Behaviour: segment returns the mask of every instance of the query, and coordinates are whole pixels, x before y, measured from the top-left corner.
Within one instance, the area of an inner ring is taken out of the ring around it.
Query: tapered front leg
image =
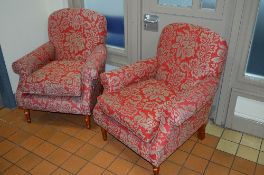
[[[206,124],[203,124],[198,130],[198,139],[202,140],[205,139],[205,132]]]
[[[31,123],[30,112],[30,110],[28,109],[24,109],[24,115],[25,117],[27,122],[30,123]]]
[[[107,140],[107,131],[105,129],[101,127],[101,131],[104,142],[105,141]]]
[[[85,124],[87,129],[91,128],[90,127],[90,115],[86,115],[85,118]]]
[[[153,166],[153,174],[155,175],[159,175],[159,173],[160,167],[157,167]]]

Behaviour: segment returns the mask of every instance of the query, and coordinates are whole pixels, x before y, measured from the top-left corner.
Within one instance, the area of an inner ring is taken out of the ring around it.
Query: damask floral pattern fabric
[[[112,91],[116,91],[130,84],[135,83],[139,81],[146,80],[154,77],[156,73],[157,66],[157,62],[156,58],[152,58],[150,59],[142,60],[135,63],[131,65],[125,66],[119,69],[114,70],[100,75],[102,83],[104,87],[104,90],[107,91],[111,92]]]
[[[81,71],[84,64],[85,60],[79,61],[73,61],[63,60],[61,61],[53,61],[42,68],[34,72],[26,78],[24,80],[22,83],[22,91],[25,93],[35,94],[42,95],[69,96],[81,96]]]
[[[144,61],[109,72],[102,74],[101,77],[104,88],[104,93],[98,98],[98,102],[93,112],[95,121],[106,130],[155,166],[158,166],[206,122],[208,117],[227,54],[227,44],[220,36],[206,28],[189,24],[181,23],[167,25],[162,31],[158,45],[156,58]]]
[[[56,52],[55,58],[58,60],[76,60],[83,59],[91,54],[92,50],[98,45],[105,43],[105,37],[107,32],[106,25],[106,21],[105,17],[93,11],[85,9],[72,9],[68,8],[70,9],[65,9],[57,11],[49,16],[49,22],[48,26],[49,34],[49,38],[52,44],[54,45]]]
[[[165,27],[160,37],[160,41],[158,45],[157,56],[159,67],[157,71],[156,78],[174,86],[175,90],[180,91],[185,90],[193,86],[198,82],[208,76],[211,76],[219,78],[220,77],[224,62],[226,56],[227,46],[226,42],[216,33],[209,30],[209,29],[198,26],[187,24],[172,24]]]
[[[176,96],[174,92],[169,89],[163,82],[158,81],[154,79],[150,79],[136,83],[135,83],[119,91],[113,92],[105,93],[99,98],[98,102],[103,112],[126,127],[132,132],[144,141],[148,142],[154,137],[159,125],[160,115],[158,110],[159,106],[163,105],[167,101]]]
[[[47,42],[35,50],[16,61],[12,64],[12,67],[15,73],[19,74],[21,77],[25,77],[29,75],[35,71],[48,63],[54,59],[55,54],[53,45],[49,42]]]
[[[101,15],[93,11],[86,9],[73,9],[69,8],[60,10],[53,13],[49,19],[49,35],[50,41],[12,64],[14,71],[20,75],[19,83],[16,94],[17,105],[22,108],[48,111],[55,112],[60,112],[77,114],[90,115],[92,110],[95,105],[97,96],[102,92],[102,86],[99,79],[100,73],[104,72],[106,57],[106,47],[104,42],[106,37],[106,19]]]

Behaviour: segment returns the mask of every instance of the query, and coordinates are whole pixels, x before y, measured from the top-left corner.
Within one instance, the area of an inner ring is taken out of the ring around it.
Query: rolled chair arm
[[[13,71],[23,77],[24,77],[31,74],[31,73],[35,71],[41,67],[45,65],[54,59],[55,55],[54,46],[50,43],[52,42],[47,42],[28,54],[19,59],[12,64]]]
[[[130,65],[128,65],[118,69],[110,71],[111,72],[106,72],[100,75],[101,78],[101,82],[105,90],[109,92],[115,91],[120,89],[128,85],[136,82],[154,77],[156,73],[157,67],[157,60],[156,58],[152,58],[150,59],[142,60]]]

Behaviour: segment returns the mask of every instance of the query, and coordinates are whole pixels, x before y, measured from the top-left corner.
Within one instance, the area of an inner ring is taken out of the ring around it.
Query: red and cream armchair
[[[48,29],[49,41],[30,53],[16,61],[12,65],[14,72],[20,75],[19,84],[16,93],[17,106],[23,108],[28,122],[32,122],[29,113],[29,109],[56,112],[79,114],[85,115],[86,126],[89,127],[90,116],[93,108],[96,102],[96,99],[102,90],[99,78],[100,73],[104,72],[106,57],[106,53],[105,40],[107,31],[106,26],[106,21],[105,17],[93,11],[86,9],[69,8],[55,11],[49,16],[48,25]]]
[[[107,140],[107,132],[111,134],[153,165],[154,174],[158,174],[160,164],[198,130],[198,137],[202,140],[205,136],[205,127],[208,120],[208,116],[218,84],[226,57],[227,51],[227,44],[219,35],[206,28],[189,24],[179,23],[167,25],[162,31],[157,49],[157,54],[155,58],[140,61],[113,71],[101,74],[101,81],[104,87],[104,91],[102,95],[98,97],[98,101],[93,112],[95,121],[101,128],[104,140]]]

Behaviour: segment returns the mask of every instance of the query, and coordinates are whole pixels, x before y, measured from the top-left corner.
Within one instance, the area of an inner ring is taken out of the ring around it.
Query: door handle
[[[157,32],[158,31],[158,27],[159,17],[157,15],[151,14],[145,14],[144,17],[144,28],[145,30]]]

